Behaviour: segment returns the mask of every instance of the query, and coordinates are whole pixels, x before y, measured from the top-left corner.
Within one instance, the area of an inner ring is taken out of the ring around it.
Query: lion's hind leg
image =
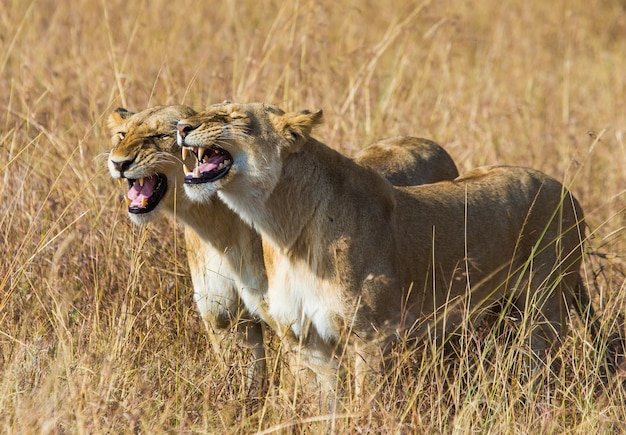
[[[543,368],[551,364],[567,332],[567,298],[565,288],[568,280],[566,276],[560,276],[555,273],[545,273],[541,269],[548,269],[546,265],[528,273],[532,277],[521,282],[522,290],[514,304],[515,312],[513,316],[519,320],[520,329],[518,336],[525,341],[530,352],[532,377],[538,382],[537,376],[543,372]]]

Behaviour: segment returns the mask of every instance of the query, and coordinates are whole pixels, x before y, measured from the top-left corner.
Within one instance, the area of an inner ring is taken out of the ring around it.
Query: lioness
[[[111,113],[108,123],[112,136],[112,148],[109,154],[108,165],[112,178],[127,179],[129,188],[126,198],[129,216],[134,223],[141,224],[151,221],[161,212],[175,216],[185,224],[185,236],[189,265],[198,309],[208,329],[215,330],[230,327],[234,320],[240,320],[237,326],[245,328],[247,340],[253,351],[250,379],[260,383],[265,370],[262,328],[259,319],[265,318],[263,297],[267,289],[267,280],[263,262],[260,236],[246,224],[218,198],[205,204],[189,201],[182,188],[185,172],[180,165],[183,160],[193,168],[193,164],[185,149],[182,154],[176,144],[176,123],[181,118],[192,115],[196,112],[188,106],[158,106],[136,113],[120,108]],[[454,162],[443,149],[433,142],[409,137],[399,137],[378,142],[364,149],[356,158],[391,179],[416,184],[454,178],[458,175]],[[205,157],[196,151],[192,154],[195,159]],[[240,312],[240,298],[247,310]]]
[[[286,113],[276,106],[261,103],[213,105],[199,114],[178,121],[179,144],[210,156],[210,165],[204,162],[186,174],[185,187],[189,196],[199,201],[217,195],[260,233],[274,253],[274,264],[268,271],[268,306],[271,317],[285,329],[314,337],[307,342],[313,364],[325,364],[334,372],[333,350],[344,342],[344,332],[350,330],[360,356],[366,361],[380,353],[377,348],[395,335],[415,338],[444,336],[456,329],[468,316],[479,317],[482,308],[507,300],[522,313],[531,308],[529,346],[540,360],[566,331],[566,302],[572,301],[579,283],[583,213],[576,199],[559,182],[536,170],[507,166],[481,168],[454,180],[414,187],[394,187],[374,171],[357,164],[310,136],[313,127],[322,122],[322,111]],[[363,382],[363,360],[357,369],[358,385]],[[318,373],[329,375],[321,365]]]
[[[157,106],[135,113],[120,108],[111,113],[108,123],[112,136],[112,146],[108,160],[110,176],[128,180],[129,189],[126,198],[129,216],[134,223],[141,224],[151,221],[161,212],[174,216],[184,224],[186,248],[197,307],[207,329],[214,332],[228,328],[235,322],[244,335],[252,351],[253,362],[250,367],[249,380],[260,388],[265,370],[265,352],[263,341],[262,325],[257,319],[262,316],[267,279],[263,262],[261,242],[257,234],[222,202],[217,200],[209,205],[196,203],[188,200],[182,188],[184,176],[180,149],[176,145],[176,123],[181,118],[196,113],[192,108],[185,106]],[[241,298],[246,310],[239,311]],[[187,164],[193,165],[191,158]],[[212,340],[213,347],[218,345]]]

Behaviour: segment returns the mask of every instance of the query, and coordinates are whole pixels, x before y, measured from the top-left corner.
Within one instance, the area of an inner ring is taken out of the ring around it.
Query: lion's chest
[[[188,258],[194,290],[194,296],[199,312],[205,320],[218,316],[222,311],[226,317],[236,314],[238,298],[235,281],[231,275],[223,272],[223,259],[219,252],[214,249],[208,244],[200,242],[196,242],[192,249],[188,249]]]
[[[341,321],[344,309],[338,286],[329,280],[320,278],[303,262],[292,262],[279,254],[272,272],[268,277],[269,283],[268,296],[269,312],[273,319],[285,328],[290,328],[297,337],[310,325],[316,328],[319,335],[327,341],[334,341],[339,338],[341,331]]]

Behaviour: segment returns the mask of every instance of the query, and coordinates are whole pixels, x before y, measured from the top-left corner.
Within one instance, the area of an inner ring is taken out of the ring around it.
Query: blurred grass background
[[[0,431],[5,433],[248,432],[315,432],[320,424],[308,398],[297,400],[279,388],[272,390],[260,408],[250,408],[244,401],[243,363],[237,341],[226,342],[223,355],[212,353],[193,303],[180,227],[168,220],[140,229],[127,220],[121,189],[108,176],[102,155],[110,146],[104,119],[119,105],[135,111],[156,104],[186,104],[199,108],[223,100],[272,102],[285,109],[324,108],[326,121],[316,134],[322,141],[350,155],[379,138],[403,134],[430,138],[447,148],[462,172],[484,164],[509,164],[535,167],[570,185],[586,211],[590,236],[584,274],[608,329],[624,303],[626,148],[626,2],[619,0],[429,2],[387,1],[166,1],[78,0],[74,2],[5,0],[0,11],[0,368]],[[470,352],[451,378],[442,358],[425,359],[402,387],[389,386],[374,407],[364,409],[354,404],[336,421],[340,432],[519,433],[540,432],[611,433],[626,429],[625,399],[622,384],[600,382],[600,358],[578,326],[563,349],[567,369],[551,385],[549,393],[532,394],[508,382],[507,350],[496,346],[482,357]]]

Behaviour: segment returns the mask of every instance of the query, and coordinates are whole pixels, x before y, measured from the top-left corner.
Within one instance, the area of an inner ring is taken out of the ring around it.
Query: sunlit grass
[[[180,227],[168,220],[140,229],[127,220],[118,184],[109,178],[100,156],[110,145],[103,119],[118,105],[137,111],[154,104],[186,103],[198,108],[223,100],[273,102],[286,109],[324,108],[326,123],[315,133],[326,143],[350,155],[376,139],[402,134],[426,137],[444,145],[463,172],[484,163],[531,166],[563,181],[579,199],[587,215],[589,241],[582,272],[602,321],[603,338],[615,331],[625,307],[626,117],[623,98],[626,93],[626,11],[620,2],[439,2],[420,4],[393,0],[380,7],[358,1],[236,2],[133,2],[82,0],[74,4],[37,0],[9,1],[0,9],[0,332],[0,431],[4,433],[67,433],[189,432],[210,433],[318,431],[332,426],[337,432],[426,433],[613,433],[625,430],[626,398],[621,376],[606,377],[603,340],[594,342],[574,312],[570,332],[558,354],[560,369],[541,368],[545,382],[540,389],[520,380],[530,376],[522,331],[503,334],[478,326],[461,330],[452,356],[440,347],[396,347],[390,357],[388,375],[372,374],[379,391],[366,406],[347,399],[335,416],[325,415],[314,392],[291,390],[279,340],[269,337],[271,387],[261,404],[245,401],[246,356],[240,342],[228,336],[217,355],[195,310]]]

